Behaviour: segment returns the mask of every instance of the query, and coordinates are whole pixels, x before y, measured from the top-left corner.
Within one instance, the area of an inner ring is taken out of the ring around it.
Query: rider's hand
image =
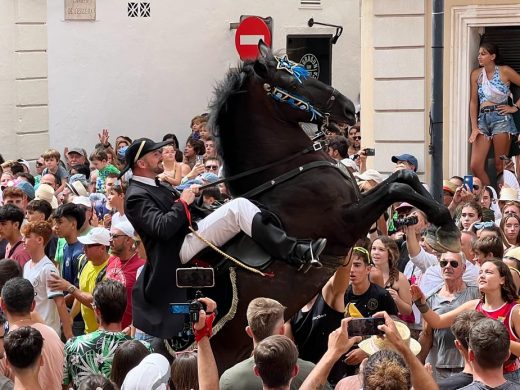
[[[195,199],[195,194],[193,190],[189,188],[183,190],[181,194],[180,198],[188,204],[192,204]]]

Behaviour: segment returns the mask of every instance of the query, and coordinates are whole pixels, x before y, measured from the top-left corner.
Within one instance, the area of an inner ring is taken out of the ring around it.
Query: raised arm
[[[351,256],[350,258],[351,251],[344,260],[344,265],[338,268],[331,278],[327,282],[322,290],[322,294],[325,301],[330,307],[339,312],[343,312],[345,308],[344,297],[349,284],[349,278],[351,267]]]

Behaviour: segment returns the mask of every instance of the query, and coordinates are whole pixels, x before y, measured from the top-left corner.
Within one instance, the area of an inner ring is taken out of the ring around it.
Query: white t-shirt
[[[53,298],[57,296],[63,296],[63,292],[50,289],[47,282],[50,278],[50,274],[59,274],[57,269],[50,259],[45,255],[41,260],[35,263],[31,260],[25,264],[23,272],[23,277],[29,280],[33,286],[35,291],[35,311],[41,316],[45,323],[47,325],[55,330],[58,335],[61,335],[60,326],[60,320],[58,310]]]

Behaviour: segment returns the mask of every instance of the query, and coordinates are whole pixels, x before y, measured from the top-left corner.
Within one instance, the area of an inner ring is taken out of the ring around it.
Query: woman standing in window
[[[503,172],[503,162],[499,156],[508,155],[512,136],[518,133],[511,115],[519,110],[520,100],[514,102],[512,106],[508,105],[508,98],[510,94],[510,83],[520,85],[520,75],[509,66],[499,65],[500,61],[498,47],[491,43],[482,43],[479,48],[478,61],[480,67],[472,71],[471,76],[470,116],[472,131],[468,141],[472,144],[471,162],[470,166],[474,175],[480,178],[484,185],[488,185],[490,181],[485,169],[485,164],[490,146],[493,144],[495,158],[495,167],[497,174]]]

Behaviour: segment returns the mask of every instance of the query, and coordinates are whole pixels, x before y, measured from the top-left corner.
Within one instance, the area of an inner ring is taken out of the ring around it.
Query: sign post
[[[271,34],[268,26],[260,17],[252,16],[243,20],[238,27],[235,36],[235,45],[239,55],[242,60],[254,60],[259,56],[258,43],[262,39],[267,46],[271,46]]]

